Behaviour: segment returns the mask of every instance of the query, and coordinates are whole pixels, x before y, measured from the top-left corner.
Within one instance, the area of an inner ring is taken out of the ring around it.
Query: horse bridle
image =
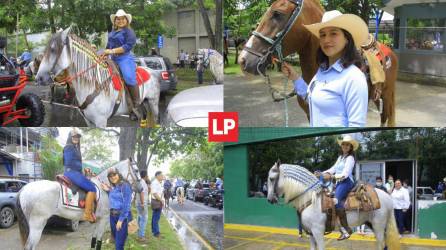
[[[304,2],[304,0],[287,0],[290,2],[296,5],[296,6],[288,21],[283,30],[277,33],[274,38],[268,37],[257,31],[253,31],[252,34],[256,37],[270,44],[266,54],[261,53],[245,46],[244,50],[261,58],[260,59],[257,65],[257,70],[259,74],[263,75],[261,71],[259,70],[259,66],[264,64],[267,60],[269,56],[274,54],[276,52],[277,55],[280,62],[284,61],[283,60],[282,47],[282,42],[287,33],[289,32],[299,16],[301,12]]]

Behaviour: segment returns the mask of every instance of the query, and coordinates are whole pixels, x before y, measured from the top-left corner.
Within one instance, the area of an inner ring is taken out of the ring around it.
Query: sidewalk
[[[232,249],[260,250],[265,249],[284,250],[299,249],[309,249],[310,246],[309,239],[305,234],[303,238],[298,238],[298,230],[290,229],[254,226],[233,224],[225,224],[225,235],[224,244],[225,250]],[[343,241],[337,241],[338,233],[333,233],[325,236],[325,246],[327,250],[368,249],[375,249],[375,237],[367,235],[363,236],[356,234],[352,235],[350,239]],[[434,250],[446,249],[446,240],[436,240],[413,238],[407,238],[405,237],[401,239],[402,249],[409,250]]]

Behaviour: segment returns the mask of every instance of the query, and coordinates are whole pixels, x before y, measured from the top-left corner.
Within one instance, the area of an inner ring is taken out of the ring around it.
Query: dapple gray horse
[[[78,105],[87,104],[83,107],[81,112],[89,126],[103,127],[107,127],[107,120],[113,115],[119,115],[128,114],[128,107],[125,95],[128,94],[124,91],[120,98],[120,92],[113,87],[112,76],[110,72],[110,68],[102,61],[88,42],[70,33],[71,28],[67,28],[66,30],[56,33],[51,39],[47,47],[36,77],[36,82],[40,85],[53,84],[55,76],[59,75],[63,70],[68,69],[73,77],[72,86],[75,91]],[[156,123],[159,115],[160,77],[158,73],[148,68],[144,68],[151,76],[149,80],[140,86],[140,95],[146,110],[152,113]]]
[[[282,164],[276,162],[269,171],[268,178],[268,193],[267,198],[270,203],[278,203],[279,197],[284,196],[284,202],[293,206],[297,209],[309,204],[301,213],[301,222],[304,229],[311,233],[310,237],[311,249],[324,250],[324,238],[326,214],[321,211],[321,185],[318,179],[309,171],[305,168],[296,165]],[[367,222],[371,224],[374,233],[376,238],[376,249],[381,250],[387,245],[388,249],[393,250],[400,250],[399,236],[394,216],[393,203],[391,196],[379,189],[375,189],[378,195],[380,201],[381,207],[375,211],[365,212],[347,211],[347,218],[349,226],[359,226]],[[335,227],[339,228],[339,224]]]
[[[53,215],[57,215],[64,218],[72,220],[80,220],[83,216],[84,210],[68,208],[62,205],[61,190],[61,184],[55,181],[42,180],[29,183],[19,192],[17,199],[17,210],[19,227],[22,241],[25,250],[34,250],[36,248],[48,219]],[[107,176],[107,170],[104,170],[97,176],[90,179],[99,189],[98,198],[95,215],[97,220],[95,224],[91,242],[91,247],[101,250],[102,238],[106,225],[109,221],[109,200],[108,195],[101,187],[101,183],[109,184]],[[116,168],[127,181],[131,184],[133,189],[138,192],[142,192],[141,178],[139,174],[138,167],[129,159],[120,162],[111,167]]]

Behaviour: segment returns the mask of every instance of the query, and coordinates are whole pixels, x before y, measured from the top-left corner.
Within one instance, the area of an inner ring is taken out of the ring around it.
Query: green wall
[[[433,232],[437,235],[438,239],[446,239],[446,201],[419,201],[418,216],[418,233],[421,238],[431,238],[431,232]],[[420,206],[422,202],[428,202],[433,203],[429,206]]]

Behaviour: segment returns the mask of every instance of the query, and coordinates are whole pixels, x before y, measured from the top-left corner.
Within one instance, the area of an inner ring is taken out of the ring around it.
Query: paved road
[[[225,75],[225,111],[235,111],[239,112],[239,126],[246,126],[262,127],[269,126],[284,126],[285,123],[284,102],[273,102],[269,89],[262,78],[250,76],[229,75]],[[405,82],[397,82],[396,91],[396,126],[441,127],[446,123],[446,88],[442,87],[417,84]],[[305,114],[298,105],[296,97],[288,99],[289,121],[289,127],[307,127],[308,123]],[[380,125],[379,116],[374,105],[369,105],[368,120],[367,126],[371,127]],[[275,73],[273,80],[277,87],[283,89],[283,78],[278,77]],[[292,84],[289,82],[288,90],[292,90]]]
[[[64,94],[64,90],[62,87],[58,87],[55,95],[56,99],[54,104],[50,104],[50,88],[47,86],[37,86],[31,83],[25,87],[24,93],[34,93],[41,97],[45,107],[45,117],[44,122],[41,126],[47,127],[60,126],[70,126],[85,127],[87,125],[79,110],[73,106],[70,105],[71,101],[65,102],[63,101]],[[112,127],[136,127],[140,125],[136,122],[131,120],[125,115],[121,116],[115,116],[108,120],[107,126]],[[173,96],[164,96],[160,101],[159,105],[161,117],[161,124],[164,123],[166,116],[165,112],[167,108],[167,105]],[[14,122],[11,126],[20,126],[18,122]]]
[[[223,211],[218,209],[203,205],[203,203],[195,202],[186,200],[185,204],[181,206],[175,201],[171,202],[170,207],[175,213],[191,227],[202,237],[208,242],[216,249],[223,249]],[[188,247],[188,249],[206,249],[204,248],[198,248]],[[184,237],[181,234],[181,230],[178,230],[180,237]]]
[[[90,247],[91,236],[93,229],[93,224],[83,222],[79,224],[79,230],[75,232],[69,232],[68,229],[60,226],[47,226],[44,231],[41,238],[36,250],[49,250],[72,249],[89,249]],[[0,229],[0,239],[1,245],[0,249],[7,250],[18,250],[23,249],[21,243],[18,225],[16,222],[11,228],[5,229]]]

